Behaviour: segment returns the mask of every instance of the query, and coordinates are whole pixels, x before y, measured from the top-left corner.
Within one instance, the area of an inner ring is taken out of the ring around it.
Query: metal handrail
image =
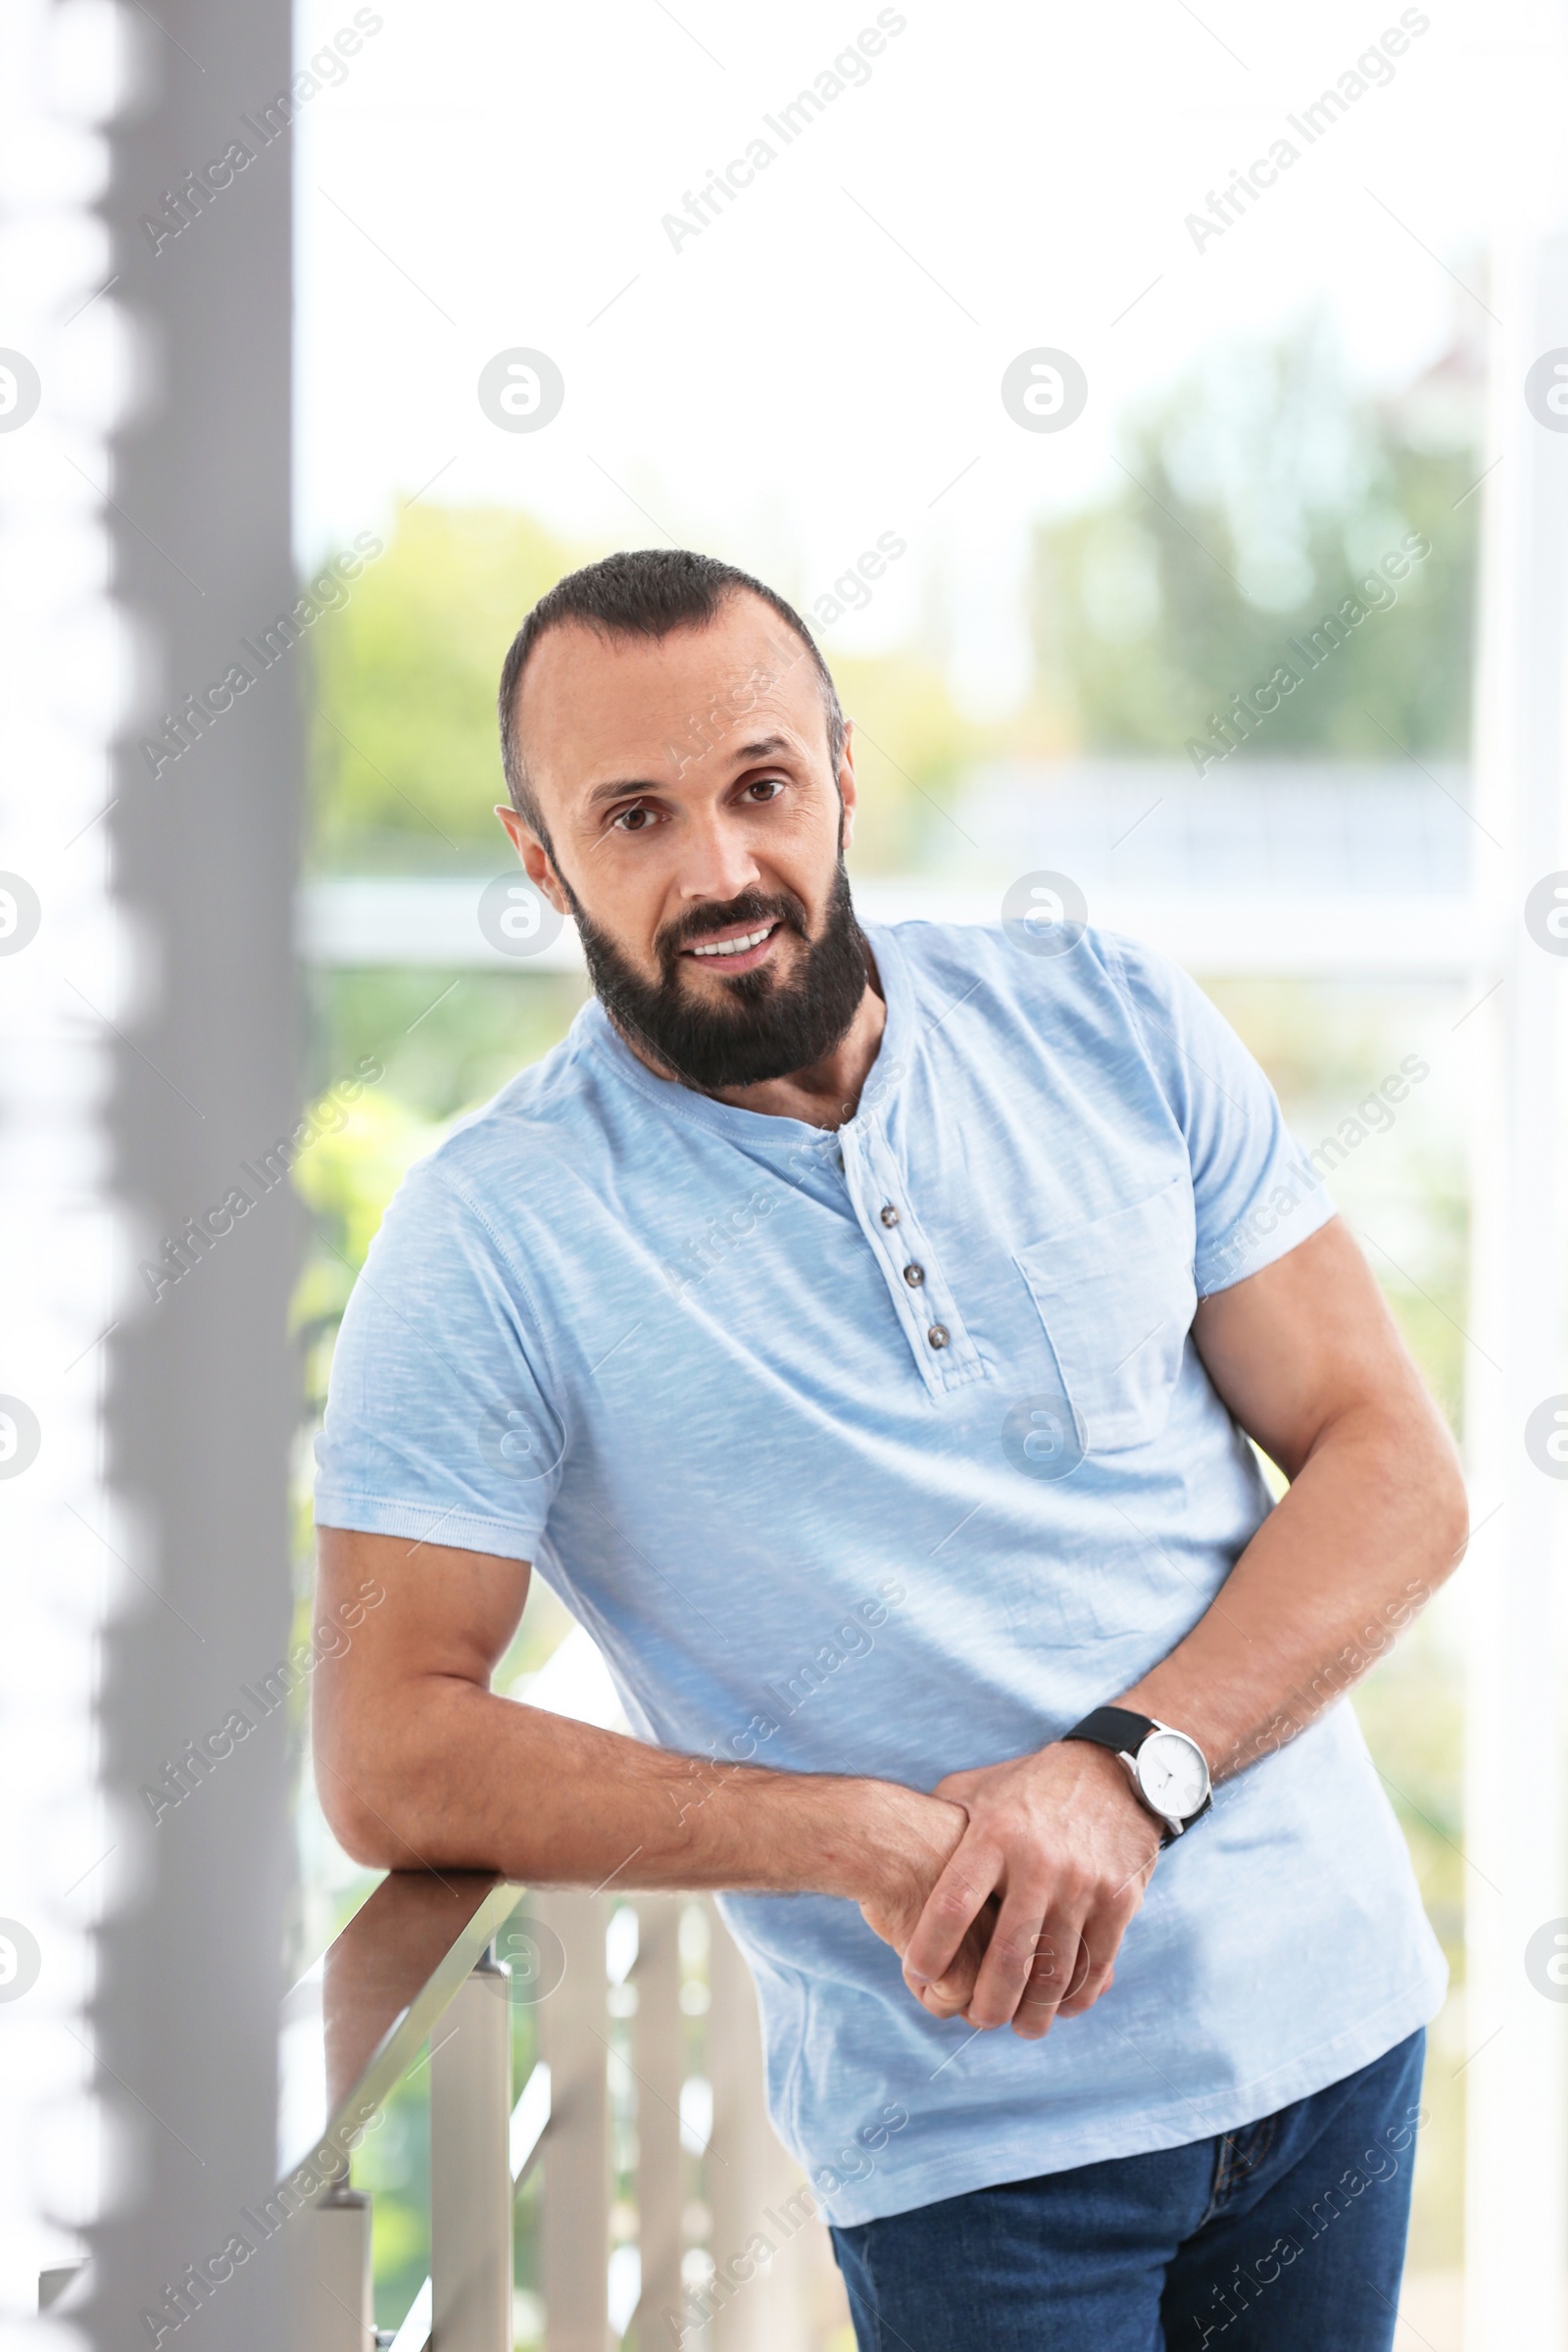
[[[309,2164],[342,2174],[353,2142],[418,2055],[419,2049],[520,1899],[524,1889],[495,1874],[397,1871],[384,1878],[321,1958],[288,1993],[282,2007],[283,2097],[279,2140],[280,2187]]]
[[[509,2136],[510,2165],[514,2197],[532,2169],[551,2118],[551,2069],[544,2061],[535,2064],[512,2113]],[[402,2324],[390,2340],[390,2352],[430,2352],[433,2321],[433,2282],[428,2275],[416,2294]]]
[[[756,2001],[746,1966],[707,1897],[556,1889],[532,1894],[522,1942],[554,1955],[544,1975],[515,1982],[493,1951],[525,1889],[490,1873],[397,1872],[384,1879],[284,2003],[282,2179],[263,2234],[281,2232],[289,2273],[289,2352],[511,2352],[514,2318],[514,2201],[523,2179],[542,2157],[545,2177],[537,2226],[537,2269],[552,2352],[603,2345],[636,2319],[644,2343],[700,2332],[714,2352],[768,2352],[807,2341],[806,2303],[833,2293],[824,2238],[805,2229],[815,2202],[766,2126]],[[424,2052],[430,2081],[430,2271],[393,2335],[374,2330],[369,2198],[349,2185],[353,2147]],[[536,2007],[536,2064],[514,2100],[512,2005],[518,1992]],[[612,2159],[631,2146],[631,2209],[611,2200]]]
[[[351,2157],[366,2130],[428,2043],[431,2081],[432,2271],[395,2339],[403,2352],[424,2352],[436,2331],[453,2352],[502,2352],[511,2342],[513,2146],[532,2154],[549,2119],[549,2075],[535,2073],[514,2115],[511,2095],[510,1976],[493,1958],[492,1944],[523,1889],[496,1874],[420,1871],[389,1873],[284,2001],[281,2020],[280,2180],[272,2201],[278,2226],[289,2219],[289,2339],[296,2352],[361,2352],[379,2341],[373,2320],[369,2199],[349,2187]]]

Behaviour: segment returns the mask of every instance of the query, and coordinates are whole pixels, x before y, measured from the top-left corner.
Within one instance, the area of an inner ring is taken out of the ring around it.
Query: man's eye
[[[747,795],[758,794],[763,796],[762,805],[778,796],[784,790],[784,780],[779,778],[766,778],[756,780],[746,787]]]
[[[633,834],[648,828],[653,820],[653,812],[643,805],[637,805],[619,812],[612,821],[613,827]]]

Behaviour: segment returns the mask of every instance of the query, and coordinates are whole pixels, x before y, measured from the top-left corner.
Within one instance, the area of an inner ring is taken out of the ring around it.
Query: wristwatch
[[[1163,1824],[1161,1845],[1169,1844],[1211,1808],[1212,1797],[1209,1771],[1202,1751],[1189,1736],[1137,1711],[1107,1704],[1095,1709],[1062,1737],[1101,1745],[1115,1753],[1128,1772],[1140,1801]]]

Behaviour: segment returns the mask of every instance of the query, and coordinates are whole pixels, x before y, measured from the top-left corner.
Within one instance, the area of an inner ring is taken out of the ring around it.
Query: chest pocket
[[[1067,1395],[1081,1419],[1091,1454],[1126,1449],[1157,1438],[1165,1425],[1197,1301],[1193,1278],[1195,1220],[1190,1183],[1182,1176],[1142,1201],[1024,1250],[1015,1258],[1046,1328]]]

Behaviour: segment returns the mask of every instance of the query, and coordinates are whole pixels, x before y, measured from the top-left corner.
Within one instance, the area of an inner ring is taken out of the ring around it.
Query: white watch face
[[[1162,1814],[1183,1820],[1198,1811],[1208,1789],[1208,1773],[1201,1751],[1184,1734],[1158,1729],[1147,1738],[1137,1751],[1136,1766],[1139,1785],[1150,1807]]]

